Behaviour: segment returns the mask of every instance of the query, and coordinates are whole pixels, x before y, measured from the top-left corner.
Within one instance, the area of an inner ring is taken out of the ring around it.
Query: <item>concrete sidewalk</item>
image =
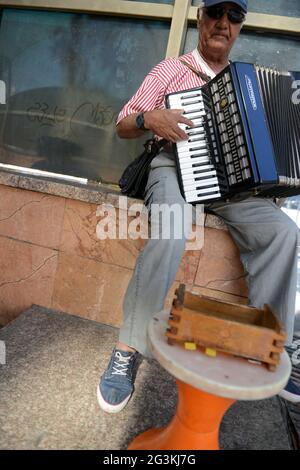
[[[34,306],[0,331],[0,340],[6,341],[6,365],[0,365],[0,449],[91,449],[110,450],[125,449],[130,441],[141,432],[151,427],[158,427],[167,424],[175,412],[177,396],[174,379],[154,360],[142,362],[137,374],[136,391],[125,410],[115,415],[106,414],[99,409],[96,397],[96,389],[99,377],[106,366],[118,333],[117,329],[73,316]],[[220,446],[224,449],[292,449],[293,442],[284,403],[277,396],[266,400],[246,402],[236,402],[223,418],[220,435]]]

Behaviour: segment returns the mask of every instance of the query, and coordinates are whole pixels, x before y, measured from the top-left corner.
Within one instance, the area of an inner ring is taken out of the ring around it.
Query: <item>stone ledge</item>
[[[56,180],[52,178],[23,174],[19,171],[0,169],[0,184],[7,186],[43,193],[94,204],[109,204],[119,209],[119,198],[121,194],[118,190],[116,185],[105,185],[94,182],[88,182],[87,184]],[[205,220],[205,226],[211,228],[227,230],[225,223],[219,218],[207,213]],[[139,199],[128,198],[128,202],[129,206],[143,201]]]

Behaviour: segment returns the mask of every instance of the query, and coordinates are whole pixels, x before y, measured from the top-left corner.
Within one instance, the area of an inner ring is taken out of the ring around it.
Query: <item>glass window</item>
[[[277,15],[289,16],[294,17],[292,16],[300,17],[300,4],[299,0],[275,0],[267,1],[255,0],[251,0],[248,3],[249,7],[249,11]]]
[[[259,34],[247,31],[242,33],[239,39],[234,46],[231,53],[231,59],[234,61],[243,61],[273,67],[282,70],[291,70],[300,71],[300,39],[268,34]]]
[[[258,0],[250,0],[248,3],[248,7],[249,11],[275,15],[289,16],[294,17],[300,17],[300,4],[299,0],[270,0],[266,1]],[[193,0],[192,5],[197,6],[201,4],[203,0]]]
[[[269,33],[260,33],[244,31],[240,35],[231,52],[230,58],[234,61],[243,61],[273,67],[282,70],[300,71],[300,39],[287,36],[277,35],[273,35]],[[188,30],[185,45],[185,53],[195,48],[198,42],[198,30],[194,27],[190,27]]]
[[[116,182],[127,163],[143,149],[141,141],[118,139],[115,132],[115,120],[121,108],[135,91],[148,71],[165,56],[170,24],[157,21],[134,20],[112,17],[70,13],[7,9],[3,11],[0,32],[0,78],[6,87],[6,104],[0,104],[0,162],[109,182]]]

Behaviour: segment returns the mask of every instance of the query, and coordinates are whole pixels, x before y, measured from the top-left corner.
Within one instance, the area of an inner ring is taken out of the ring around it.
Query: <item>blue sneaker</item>
[[[108,366],[101,378],[97,391],[98,402],[101,409],[109,413],[116,413],[122,410],[128,402],[134,390],[134,367],[138,353],[136,352],[126,352],[118,349],[114,349]]]
[[[279,396],[293,403],[300,403],[300,389],[290,378],[286,386],[279,394]]]

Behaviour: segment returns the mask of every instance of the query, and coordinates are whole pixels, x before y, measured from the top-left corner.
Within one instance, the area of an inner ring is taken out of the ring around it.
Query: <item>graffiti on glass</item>
[[[99,103],[94,104],[94,103],[88,101],[80,103],[74,110],[67,109],[59,106],[50,105],[46,102],[41,102],[37,101],[31,106],[26,109],[28,120],[35,123],[40,127],[57,127],[61,129],[61,134],[66,135],[75,132],[77,126],[86,126],[94,128],[102,128],[111,125],[115,119],[115,112],[112,106]]]

